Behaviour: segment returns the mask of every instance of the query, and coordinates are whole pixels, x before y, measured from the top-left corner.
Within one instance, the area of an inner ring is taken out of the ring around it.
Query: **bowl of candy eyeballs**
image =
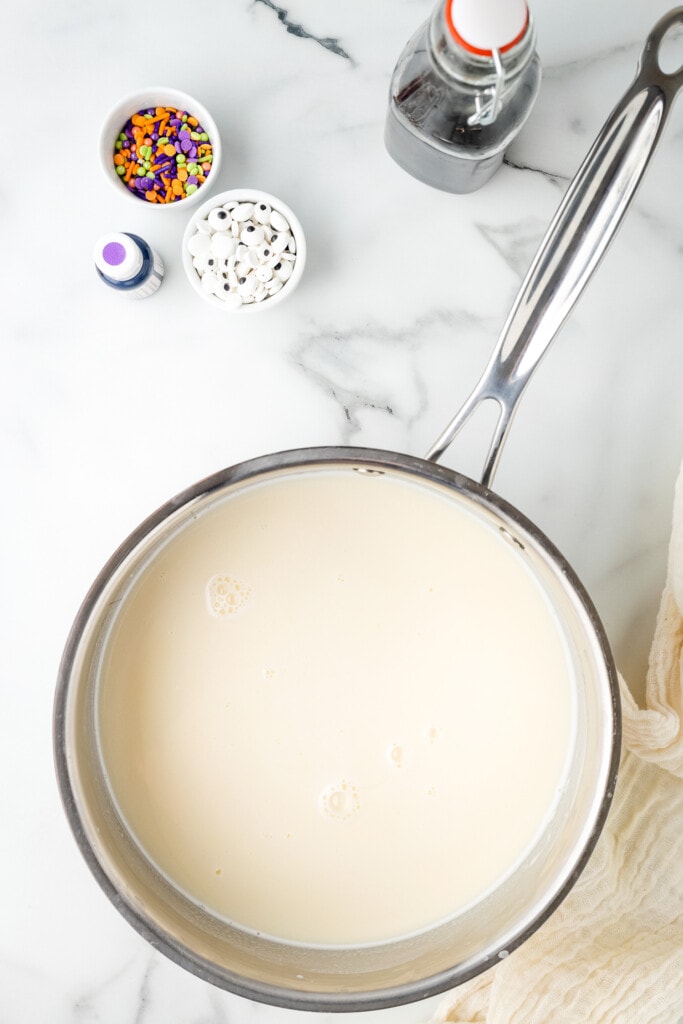
[[[306,254],[305,238],[299,220],[288,206],[269,193],[248,189],[236,189],[221,193],[207,200],[192,216],[185,231],[182,244],[182,259],[190,284],[199,295],[217,309],[238,314],[247,314],[271,308],[294,291],[303,273]]]
[[[158,86],[141,90],[122,99],[110,110],[101,128],[99,142],[100,163],[107,179],[121,195],[157,208],[188,207],[205,198],[204,186],[216,180],[221,162],[221,143],[217,127],[208,110],[193,97],[177,89]]]

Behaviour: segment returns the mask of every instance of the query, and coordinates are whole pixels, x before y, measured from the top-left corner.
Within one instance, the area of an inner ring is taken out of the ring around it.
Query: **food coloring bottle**
[[[162,260],[143,239],[134,234],[121,232],[106,235],[97,242],[94,253],[94,259],[97,272],[101,280],[110,287],[135,298],[144,298],[153,294],[161,284],[164,272]]]
[[[540,86],[541,68],[535,49],[535,32],[531,14],[524,0],[439,0],[430,18],[409,41],[393,72],[385,131],[385,145],[392,158],[412,176],[436,188],[453,193],[469,193],[486,184],[502,162],[505,151],[527,120]]]

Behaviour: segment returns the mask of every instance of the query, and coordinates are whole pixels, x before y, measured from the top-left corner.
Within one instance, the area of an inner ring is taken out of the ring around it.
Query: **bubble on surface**
[[[210,613],[219,617],[234,615],[242,609],[251,596],[251,588],[230,575],[216,574],[209,581],[206,588],[207,603]]]
[[[390,763],[394,766],[398,768],[402,767],[404,762],[405,753],[403,748],[400,744],[394,743],[388,749],[387,753]]]
[[[360,809],[360,800],[358,788],[347,780],[343,780],[327,787],[321,794],[320,803],[323,813],[330,818],[338,820],[346,820]]]

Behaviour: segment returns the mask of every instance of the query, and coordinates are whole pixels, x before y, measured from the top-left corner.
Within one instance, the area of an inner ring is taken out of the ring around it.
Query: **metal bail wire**
[[[502,93],[505,80],[505,73],[499,49],[492,49],[492,56],[496,74],[496,80],[493,87],[475,95],[475,112],[468,117],[467,122],[469,126],[481,125],[485,126],[494,123],[500,111],[502,104]],[[486,102],[482,102],[486,96]]]

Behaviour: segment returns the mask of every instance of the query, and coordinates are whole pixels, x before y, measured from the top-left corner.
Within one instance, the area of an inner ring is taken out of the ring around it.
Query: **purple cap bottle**
[[[95,247],[94,256],[96,270],[101,280],[110,287],[136,298],[143,298],[152,295],[160,285],[165,271],[161,259],[144,240],[135,234],[121,232],[108,234],[100,238]]]

